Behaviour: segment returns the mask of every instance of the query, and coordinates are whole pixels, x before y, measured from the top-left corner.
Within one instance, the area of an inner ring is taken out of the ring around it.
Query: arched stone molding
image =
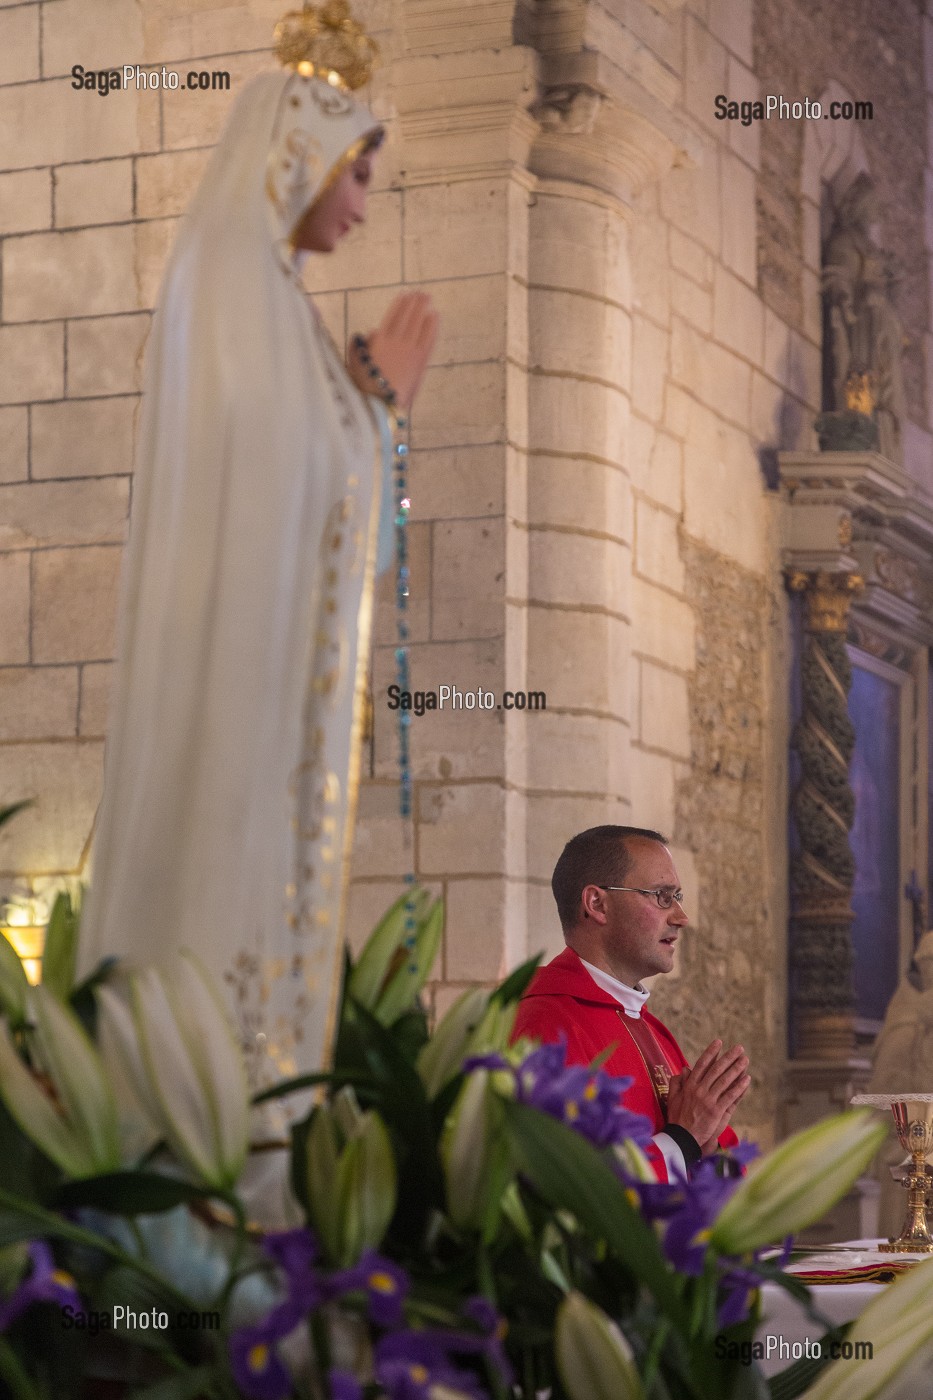
[[[801,177],[801,195],[803,202],[803,260],[807,273],[803,287],[805,303],[816,293],[818,298],[822,243],[829,231],[828,221],[842,196],[859,174],[870,173],[864,142],[856,122],[818,120],[806,122]],[[833,101],[854,101],[849,91],[833,79],[822,92],[819,99],[823,112],[827,111]],[[824,185],[828,187],[830,197],[828,201],[823,198]],[[814,314],[811,304],[807,314]],[[818,279],[815,289],[812,278]]]

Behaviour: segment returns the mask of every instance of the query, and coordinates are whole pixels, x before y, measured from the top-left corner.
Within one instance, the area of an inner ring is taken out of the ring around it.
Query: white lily
[[[102,1060],[74,1013],[41,985],[32,990],[30,1001],[35,1018],[35,1047],[53,1091],[47,1094],[16,1052],[5,1024],[0,1031],[0,1095],[23,1132],[68,1175],[79,1179],[116,1170],[121,1162],[116,1100]]]
[[[233,1186],[244,1167],[248,1145],[249,1093],[243,1057],[219,993],[205,969],[193,955],[184,951],[171,975],[149,967],[129,979],[131,1015],[113,997],[102,999],[108,1034],[120,1048],[126,1073],[145,1116],[197,1179],[222,1191]]]
[[[394,1155],[388,1131],[377,1112],[361,1112],[351,1089],[339,1093],[334,1105],[322,1104],[314,1111],[306,1141],[308,1207],[311,1220],[329,1260],[345,1268],[355,1263],[366,1248],[378,1248],[394,1213],[397,1197],[397,1176]]]
[[[453,1222],[463,1228],[485,1230],[501,1206],[502,1199],[514,1171],[503,1127],[501,1102],[493,1086],[493,1072],[483,1069],[468,1075],[444,1126],[440,1148],[445,1180],[448,1209]]]
[[[842,1359],[833,1363],[804,1394],[801,1400],[872,1400],[876,1397],[906,1400],[928,1394],[929,1374],[925,1373],[925,1382],[919,1381],[915,1371],[916,1363],[929,1362],[929,1350],[933,1334],[933,1263],[932,1259],[912,1269],[884,1289],[862,1312],[847,1336],[855,1357],[859,1357],[859,1343],[870,1344],[870,1358],[858,1362]]]
[[[131,1013],[125,1001],[112,986],[104,985],[97,989],[97,1044],[114,1089],[118,1108],[119,1128],[124,1159],[130,1160],[142,1157],[163,1135],[159,1105],[151,1091],[140,1051]]]
[[[439,1022],[430,1038],[420,1051],[417,1060],[417,1069],[424,1083],[428,1097],[433,1099],[460,1068],[472,1035],[484,1018],[489,1001],[489,993],[481,988],[472,988],[461,994]]]
[[[579,1292],[571,1292],[560,1305],[556,1323],[555,1351],[558,1368],[565,1388],[572,1400],[643,1400],[644,1392],[634,1363],[632,1350],[617,1325],[597,1306]]]
[[[871,1110],[863,1109],[836,1115],[796,1134],[752,1166],[715,1221],[711,1233],[711,1244],[722,1254],[742,1254],[784,1238],[814,1222],[837,1202],[867,1167],[888,1134],[886,1126]]]

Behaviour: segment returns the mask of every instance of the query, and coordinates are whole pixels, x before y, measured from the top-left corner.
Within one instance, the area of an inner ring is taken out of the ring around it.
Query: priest
[[[567,947],[535,975],[519,1007],[514,1035],[551,1043],[565,1037],[568,1063],[588,1064],[599,1056],[602,1069],[614,1076],[629,1076],[633,1081],[624,1096],[625,1108],[649,1117],[655,1128],[651,1158],[661,1180],[684,1174],[702,1157],[738,1143],[728,1121],[750,1084],[747,1055],[739,1044],[726,1051],[720,1039],[710,1042],[691,1068],[671,1031],[645,1008],[650,994],[641,980],[673,970],[675,944],[688,920],[676,868],[665,838],[653,830],[608,824],[584,831],[567,843],[553,872],[552,887]]]

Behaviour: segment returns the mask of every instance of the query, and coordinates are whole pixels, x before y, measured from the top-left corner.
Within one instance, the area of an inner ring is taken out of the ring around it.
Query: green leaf
[[[72,905],[71,896],[66,892],[60,892],[55,899],[46,935],[42,964],[42,983],[62,1001],[67,1001],[74,987],[77,947],[78,915]]]
[[[43,1400],[41,1394],[26,1371],[10,1343],[4,1338],[0,1336],[0,1378],[7,1383],[12,1400]]]
[[[622,1185],[600,1152],[571,1128],[526,1105],[508,1101],[504,1103],[506,1122],[519,1156],[522,1170],[553,1207],[568,1209],[595,1240],[603,1240],[638,1280],[648,1288],[679,1329],[686,1331],[688,1319],[674,1278],[662,1256],[656,1236],[637,1208],[631,1204]]]
[[[2,826],[11,819],[19,812],[33,805],[32,799],[17,802],[0,809],[0,826]]]
[[[113,956],[108,956],[100,961],[88,976],[73,988],[69,998],[71,1007],[90,1037],[97,1042],[97,1003],[95,995],[98,988],[107,984],[114,970],[119,964],[119,959]]]
[[[56,1206],[63,1210],[90,1207],[118,1215],[131,1216],[160,1213],[192,1201],[210,1198],[214,1193],[209,1189],[178,1179],[147,1171],[119,1171],[67,1183],[60,1188],[55,1199]]]
[[[93,1299],[96,1310],[109,1313],[113,1321],[114,1334],[123,1341],[162,1353],[173,1354],[173,1343],[171,1335],[172,1315],[175,1310],[174,1301],[167,1287],[161,1288],[123,1264],[107,1271]],[[168,1313],[169,1326],[165,1328],[141,1328],[127,1323],[126,1312],[153,1314],[153,1310]],[[114,1314],[115,1307],[122,1307],[124,1311],[118,1318]]]
[[[437,1129],[421,1078],[394,1040],[393,1036],[371,1013],[350,999],[345,1004],[334,1061],[341,1071],[358,1071],[353,1081],[362,1107],[375,1109],[394,1134],[399,1174],[399,1205],[396,1223],[413,1238],[419,1238],[431,1209],[443,1207],[443,1184],[437,1152]]]
[[[357,1002],[371,1011],[375,1005],[397,952],[404,938],[408,901],[412,901],[416,924],[430,899],[428,892],[417,886],[404,892],[385,913],[372,931],[349,977],[347,993]]]
[[[359,1074],[353,1071],[337,1070],[330,1072],[320,1072],[298,1076],[280,1082],[254,1095],[251,1101],[255,1105],[296,1092],[326,1084],[334,1088],[350,1085],[357,1086],[362,1082]],[[369,1076],[368,1083],[375,1084],[376,1080]]]
[[[519,1000],[529,985],[544,955],[541,953],[522,964],[511,972],[495,990],[491,996],[491,1000],[506,1006]]]
[[[22,962],[6,935],[0,933],[0,1009],[8,1018],[12,1027],[16,1030],[26,1022],[26,1007],[29,985]]]
[[[212,1388],[214,1382],[219,1379],[219,1373],[216,1367],[207,1365],[169,1377],[143,1389],[134,1391],[132,1400],[201,1400],[202,1397],[215,1393]]]

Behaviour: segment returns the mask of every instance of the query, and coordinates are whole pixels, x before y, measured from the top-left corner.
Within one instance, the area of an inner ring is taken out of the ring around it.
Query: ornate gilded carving
[[[800,779],[790,801],[800,845],[792,860],[791,970],[793,1015],[797,1054],[828,1058],[846,1051],[854,1045],[850,897],[855,870],[848,838],[854,816],[854,799],[847,770],[855,738],[846,703],[852,675],[845,640],[850,603],[863,582],[857,574],[794,571],[788,574],[788,587],[805,595],[807,636],[801,665],[802,713],[791,740],[800,760]]]
[[[910,649],[895,642],[883,632],[872,627],[862,619],[850,618],[847,635],[849,643],[869,654],[894,666],[904,669],[908,667],[912,653]]]
[[[845,634],[852,596],[863,588],[864,582],[860,575],[819,571],[815,573],[793,570],[788,573],[788,586],[791,590],[804,593],[807,612],[806,617],[807,630],[812,633],[836,633]]]
[[[917,564],[913,561],[880,546],[875,552],[874,558],[875,570],[880,581],[886,589],[909,602],[919,602],[920,571]]]

